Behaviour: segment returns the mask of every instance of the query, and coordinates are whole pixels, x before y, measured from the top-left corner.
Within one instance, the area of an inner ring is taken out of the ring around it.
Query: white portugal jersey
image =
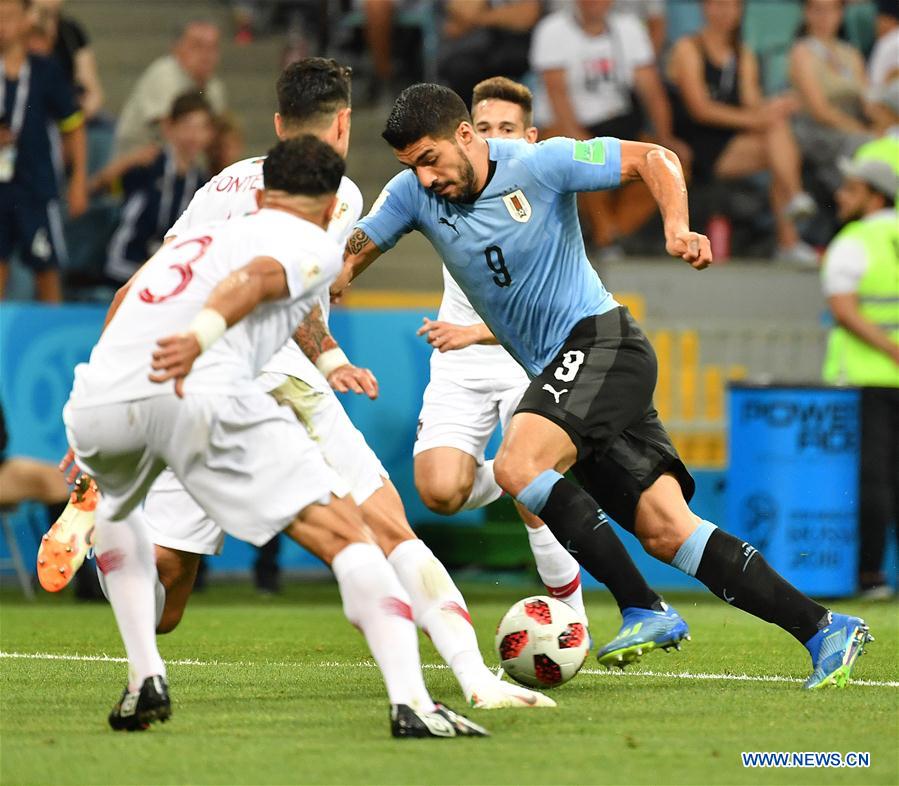
[[[475,344],[464,348],[443,353],[433,350],[430,363],[432,378],[447,377],[458,381],[468,379],[474,380],[487,379],[504,380],[512,384],[527,384],[528,379],[524,370],[502,346]],[[467,326],[483,322],[445,266],[443,266],[444,292],[438,315],[438,320],[454,324]]]
[[[263,156],[240,161],[225,168],[196,192],[187,209],[167,233],[166,237],[179,237],[201,223],[226,220],[257,211],[256,192],[263,188]],[[355,183],[347,177],[343,177],[337,193],[338,205],[326,232],[342,249],[353,227],[361,215],[363,203],[362,195]],[[291,338],[265,367],[264,371],[284,374],[300,379],[316,388],[327,389],[327,382]],[[319,304],[326,321],[330,310],[330,300],[327,292],[323,292]]]
[[[185,383],[185,392],[240,396],[256,389],[255,377],[292,334],[342,269],[342,249],[325,231],[311,223],[280,210],[266,209],[225,223],[200,225],[160,249],[140,270],[115,315],[92,352],[88,365],[78,365],[71,403],[77,407],[135,400],[172,393],[173,383],[160,384],[149,381],[152,354],[159,338],[185,331],[216,286],[230,274],[260,256],[275,258],[285,269],[289,298],[260,304],[198,358]]]

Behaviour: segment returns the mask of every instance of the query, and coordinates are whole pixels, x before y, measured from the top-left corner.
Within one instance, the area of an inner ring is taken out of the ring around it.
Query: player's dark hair
[[[189,92],[178,96],[173,102],[170,109],[168,117],[169,121],[176,121],[188,114],[199,111],[205,112],[211,119],[214,115],[213,109],[201,92]]]
[[[345,163],[341,156],[328,144],[311,135],[304,135],[299,137],[279,142],[268,153],[263,165],[264,188],[283,191],[289,194],[317,197],[336,193],[345,171]]]
[[[498,76],[483,80],[475,86],[472,97],[472,113],[477,104],[485,100],[500,100],[518,105],[522,110],[526,127],[532,126],[533,110],[533,97],[529,87],[505,77]]]
[[[401,150],[427,136],[433,139],[452,139],[461,122],[471,122],[471,117],[463,100],[451,89],[437,84],[421,83],[405,88],[396,100],[388,118],[382,136],[394,149]]]
[[[278,112],[287,123],[300,126],[317,125],[332,118],[338,111],[351,105],[351,81],[352,69],[329,58],[314,57],[303,59],[289,65],[283,70],[277,81]]]

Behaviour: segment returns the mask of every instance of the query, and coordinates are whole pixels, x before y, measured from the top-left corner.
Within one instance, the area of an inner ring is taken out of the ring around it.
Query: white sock
[[[155,603],[156,615],[155,619],[157,628],[161,621],[164,610],[166,595],[166,591],[164,586],[159,579],[157,574],[155,578]],[[108,602],[109,594],[107,589],[105,576],[98,566],[96,572],[101,590]]]
[[[419,538],[400,543],[389,556],[388,560],[411,598],[415,621],[429,636],[442,658],[452,669],[467,698],[485,680],[493,679],[493,674],[485,665],[464,599],[443,565],[435,557],[429,548]]]
[[[504,493],[496,482],[493,469],[494,461],[490,460],[476,467],[474,481],[470,495],[462,506],[460,510],[474,510],[485,506],[496,500]]]
[[[365,543],[352,543],[343,549],[334,559],[331,566],[339,586],[347,619],[361,630],[382,673],[391,704],[405,704],[424,712],[434,711],[434,705],[423,682],[416,629],[407,596],[380,549],[376,545]]]
[[[158,581],[155,566],[153,546],[148,539],[140,511],[136,508],[123,521],[111,521],[105,513],[103,500],[97,505],[95,529],[95,553],[98,567],[104,578],[105,590],[110,601],[125,647],[129,663],[129,690],[138,690],[147,677],[167,674],[156,645],[155,629],[156,607],[154,582]]]
[[[546,524],[538,528],[526,527],[530,546],[534,557],[539,575],[546,588],[549,595],[564,602],[580,614],[586,617],[580,578],[580,566],[574,558],[559,542]]]

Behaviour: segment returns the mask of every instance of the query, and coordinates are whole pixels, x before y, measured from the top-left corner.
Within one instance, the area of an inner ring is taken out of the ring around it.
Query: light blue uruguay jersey
[[[620,141],[611,137],[580,141],[564,138],[554,138],[534,145],[521,140],[488,139],[492,176],[478,198],[470,204],[449,202],[421,185],[413,171],[407,169],[394,177],[385,187],[370,213],[357,224],[383,252],[393,247],[401,236],[416,228],[428,238],[479,315],[501,343],[531,375],[538,375],[554,358],[579,320],[604,313],[618,306],[586,258],[577,212],[576,192],[613,188],[620,183]]]

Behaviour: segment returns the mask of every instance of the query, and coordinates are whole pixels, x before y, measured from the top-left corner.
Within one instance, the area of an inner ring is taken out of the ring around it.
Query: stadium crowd
[[[835,236],[844,217],[837,195],[845,177],[838,163],[877,138],[899,137],[899,5],[895,1],[809,0],[775,3],[753,0],[359,0],[330,2],[233,2],[235,43],[252,47],[257,38],[286,30],[284,60],[326,52],[353,63],[359,77],[356,108],[383,114],[403,86],[425,79],[447,84],[467,101],[483,78],[506,75],[534,89],[534,119],[542,138],[559,135],[582,139],[603,136],[654,141],[677,152],[689,175],[694,223],[706,229],[719,262],[730,256],[765,257],[802,269],[819,270],[821,252]],[[244,154],[239,107],[230,105],[225,83],[219,75],[223,29],[207,19],[186,23],[169,49],[146,66],[116,118],[105,110],[102,77],[86,30],[62,10],[62,0],[0,0],[0,112],[0,299],[14,259],[33,273],[37,299],[52,303],[69,298],[106,300],[159,246],[199,185]],[[585,241],[594,264],[643,253],[657,245],[656,205],[645,185],[635,182],[622,189],[581,195]],[[753,6],[778,12],[748,25]]]
[[[358,76],[357,109],[382,111],[405,84],[433,78],[467,98],[481,79],[502,74],[534,88],[535,120],[542,137],[607,135],[655,141],[674,150],[688,168],[696,222],[708,228],[717,256],[767,257],[808,269],[818,269],[819,253],[838,229],[834,195],[842,180],[836,163],[876,137],[895,133],[899,116],[899,6],[890,0],[875,3],[822,0],[772,4],[763,0],[440,0],[357,0],[337,2],[233,2],[235,42],[252,47],[257,37],[287,29],[285,59],[328,52],[354,63]],[[6,22],[2,34],[5,63],[34,62],[33,78],[46,101],[16,107],[13,67],[4,66],[4,152],[18,151],[2,185],[0,291],[4,290],[12,256],[33,272],[39,300],[104,298],[154,249],[197,185],[242,154],[243,142],[238,107],[230,107],[225,85],[218,75],[223,31],[211,20],[186,23],[168,53],[162,53],[143,71],[116,119],[105,111],[101,76],[87,30],[61,10],[61,0],[33,0],[18,30]],[[651,252],[653,204],[645,187],[635,183],[624,190],[582,196],[585,237],[594,262]],[[753,6],[770,15],[750,24]],[[57,122],[49,133],[44,116]]]

